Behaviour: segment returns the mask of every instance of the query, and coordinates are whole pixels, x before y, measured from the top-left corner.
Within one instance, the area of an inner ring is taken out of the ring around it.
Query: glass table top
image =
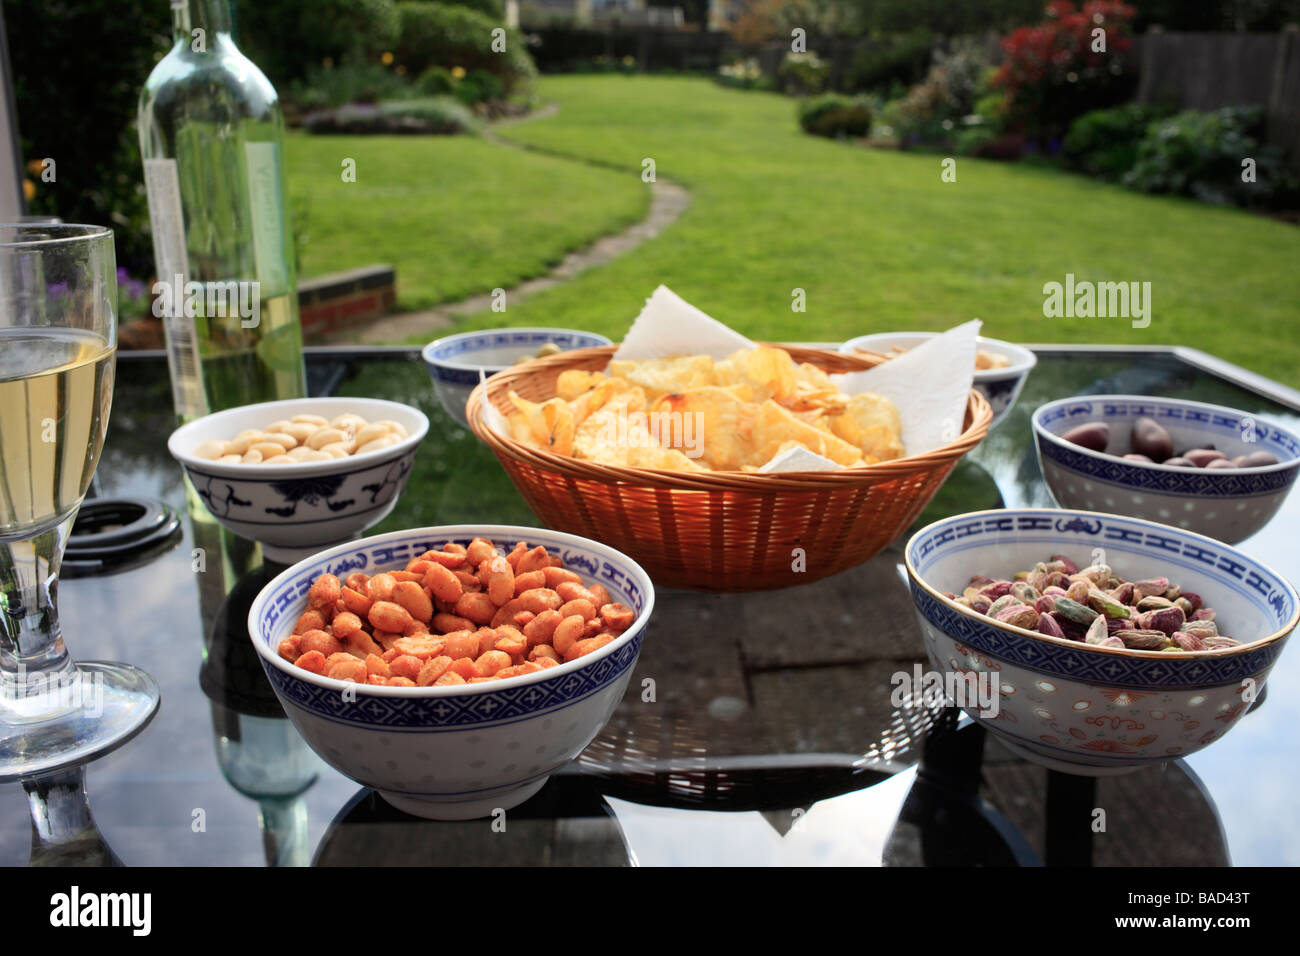
[[[1281,865],[1300,863],[1300,815],[1288,785],[1300,753],[1300,656],[1283,653],[1263,695],[1232,735],[1189,758],[1124,776],[1095,780],[1056,774],[1016,757],[955,711],[900,710],[889,703],[889,675],[925,659],[897,542],[872,561],[826,580],[781,591],[720,596],[660,588],[650,631],[623,702],[597,739],[530,801],[511,811],[507,840],[485,820],[441,824],[407,816],[319,761],[285,717],[251,647],[243,622],[253,596],[282,567],[263,562],[258,547],[221,530],[201,508],[189,509],[181,470],[165,451],[173,423],[165,357],[154,353],[122,353],[108,438],[92,492],[97,498],[159,499],[180,513],[180,529],[152,555],[103,572],[69,566],[60,587],[61,618],[74,657],[132,662],[155,675],[164,692],[158,716],[134,741],[60,780],[0,786],[0,864],[121,862],[129,865],[486,864],[920,864]],[[1272,398],[1171,351],[1044,348],[1016,407],[954,472],[916,525],[969,510],[1053,504],[1039,472],[1028,421],[1045,401],[1076,394],[1135,393],[1188,398],[1231,406],[1296,428],[1300,413],[1284,392]],[[420,407],[431,420],[410,481],[394,512],[370,533],[434,524],[537,524],[491,452],[441,410],[417,349],[307,349],[311,393],[396,399]],[[1292,579],[1300,578],[1300,496],[1292,495],[1269,526],[1239,546]],[[1093,834],[1086,823],[1094,807],[1108,808],[1108,832]]]

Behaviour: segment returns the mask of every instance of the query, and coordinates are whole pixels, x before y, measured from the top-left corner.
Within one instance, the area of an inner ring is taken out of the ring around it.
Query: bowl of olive
[[[1064,508],[1123,514],[1184,528],[1234,544],[1257,532],[1273,518],[1300,474],[1300,437],[1276,423],[1243,411],[1194,401],[1130,395],[1100,395],[1063,399],[1043,405],[1033,414],[1032,425],[1040,468],[1054,500]]]

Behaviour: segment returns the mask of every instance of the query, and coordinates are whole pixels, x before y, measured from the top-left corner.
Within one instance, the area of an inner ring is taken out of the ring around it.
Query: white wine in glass
[[[149,675],[128,665],[72,661],[57,621],[57,585],[65,543],[99,460],[107,428],[115,367],[116,274],[112,232],[99,226],[0,224],[0,780],[34,776],[89,759],[127,741],[152,718],[160,699],[157,685]]]

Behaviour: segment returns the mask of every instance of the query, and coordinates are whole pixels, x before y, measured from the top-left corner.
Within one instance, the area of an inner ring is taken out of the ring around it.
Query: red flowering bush
[[[1019,27],[1001,41],[1005,59],[990,82],[993,88],[1004,92],[1003,110],[1008,123],[1045,142],[1061,138],[1072,119],[1088,111],[1121,103],[1131,95],[1136,77],[1125,70],[1123,54],[1131,48],[1129,25],[1137,10],[1117,0],[1089,0],[1078,10],[1070,0],[1054,0],[1045,9],[1046,19],[1038,25]]]

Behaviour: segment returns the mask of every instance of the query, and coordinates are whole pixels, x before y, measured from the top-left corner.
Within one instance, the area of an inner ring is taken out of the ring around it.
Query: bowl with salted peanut
[[[167,441],[170,454],[182,465],[198,495],[217,522],[239,536],[260,542],[267,557],[287,565],[329,546],[349,541],[390,514],[406,486],[417,448],[429,428],[426,415],[411,406],[378,399],[333,397],[300,399],[255,404],[210,414],[178,428]]]

